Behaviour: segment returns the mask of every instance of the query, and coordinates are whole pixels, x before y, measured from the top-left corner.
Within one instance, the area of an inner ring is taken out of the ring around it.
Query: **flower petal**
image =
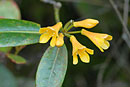
[[[105,52],[104,51],[101,47],[104,43],[104,38],[101,38],[99,35],[99,34],[88,31],[84,29],[82,29],[81,34],[84,35],[90,39],[101,51],[101,52]]]
[[[56,46],[59,47],[63,46],[64,42],[64,36],[61,32],[57,38],[56,42]]]
[[[49,30],[46,26],[45,28],[40,28],[39,33],[41,34],[47,32]]]
[[[50,46],[54,47],[56,44],[56,35],[54,35],[51,40],[50,45]]]
[[[78,58],[76,54],[76,52],[73,56],[73,63],[75,66],[78,62]]]
[[[106,40],[112,40],[112,36],[107,34],[103,34],[97,33],[97,34]]]
[[[47,43],[50,38],[52,37],[51,33],[45,33],[41,35],[40,38],[39,42],[42,43]]]
[[[108,41],[104,40],[104,42],[101,46],[102,48],[106,50],[107,49],[108,49],[110,45]]]
[[[88,54],[86,52],[80,51],[79,50],[79,54],[81,61],[86,62],[84,63],[89,63],[90,62],[90,58]]]
[[[74,37],[76,36],[71,35],[70,40],[72,44],[73,48],[73,54],[77,52],[79,50],[77,49],[82,49],[86,47],[84,46],[78,42],[76,38]]]
[[[94,50],[88,48],[84,48],[86,52],[92,55],[94,54]]]
[[[51,27],[57,32],[61,29],[62,25],[62,22],[59,22],[53,26]]]
[[[89,39],[101,50],[99,51],[104,52],[103,47],[102,47],[104,43],[104,41],[103,43],[104,39],[101,40],[100,38],[92,38],[94,39]]]
[[[113,37],[110,35],[108,35],[106,39],[105,37],[105,40],[112,40]]]

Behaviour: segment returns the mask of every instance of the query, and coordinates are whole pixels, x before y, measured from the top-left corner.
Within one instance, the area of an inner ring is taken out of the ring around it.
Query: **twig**
[[[105,0],[104,1],[102,0],[98,1],[100,0],[60,0],[58,1],[64,2],[77,3],[84,3],[92,5],[100,6],[104,6],[104,3],[105,5],[106,4],[105,6],[108,4],[105,3],[105,1]]]
[[[126,33],[129,39],[130,39],[130,33],[124,21],[123,20],[123,19],[120,12],[119,11],[116,5],[113,0],[109,0],[117,15],[118,16],[121,23],[124,28],[123,28],[125,33]]]
[[[54,8],[54,13],[56,22],[60,22],[60,20],[59,11],[62,5],[60,2],[57,2],[53,0],[40,0],[46,3],[52,4]]]
[[[42,2],[54,5],[56,5],[57,1],[56,3],[54,0],[41,0]]]
[[[129,0],[124,0],[124,9],[123,18],[124,22],[126,25],[127,27],[128,22],[127,24],[128,20],[129,8]],[[126,43],[129,47],[130,49],[130,43],[128,38],[126,34],[125,35],[125,31],[123,31],[123,33],[122,37],[125,41]],[[123,28],[123,30],[124,30],[124,29]]]
[[[125,1],[124,4],[124,11],[123,16],[124,22],[126,25],[127,27],[128,18],[129,6],[129,0],[123,0]]]
[[[56,20],[56,22],[60,22],[59,10],[60,11],[60,3],[56,3],[59,4],[59,5],[57,5],[56,6],[54,5],[54,11],[55,11],[54,14],[55,15],[55,20]],[[57,7],[58,6],[58,7]]]

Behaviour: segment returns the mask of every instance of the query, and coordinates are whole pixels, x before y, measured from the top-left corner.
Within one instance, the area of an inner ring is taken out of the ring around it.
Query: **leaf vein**
[[[56,55],[54,59],[53,65],[51,71],[48,82],[48,87],[49,87],[49,85],[50,79],[54,70],[56,62],[60,48],[58,48]]]

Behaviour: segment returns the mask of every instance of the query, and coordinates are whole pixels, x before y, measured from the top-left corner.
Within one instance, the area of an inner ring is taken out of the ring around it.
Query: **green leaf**
[[[0,0],[0,7],[1,5],[0,10],[0,18],[4,18],[17,19],[21,19],[20,11],[16,3],[12,0],[7,0],[9,1],[5,0]],[[11,49],[11,47],[7,48],[7,47],[2,48],[4,47],[0,48],[0,52],[2,52],[6,53],[10,51]]]
[[[39,33],[40,25],[36,23],[28,21],[21,20],[9,19],[0,19],[0,47],[4,47],[15,46],[25,45],[37,43],[39,42],[40,35]]]
[[[64,44],[64,46],[59,48],[55,47],[51,48],[53,47],[49,47],[46,51],[40,62],[40,64],[39,64],[36,76],[36,87],[61,87],[64,79],[67,68],[67,64],[68,60],[67,56],[68,54],[67,55],[67,50],[65,46]]]
[[[7,55],[9,59],[12,59],[10,60],[17,64],[25,64],[26,62],[26,60],[22,57],[17,55],[11,54],[9,54]]]
[[[0,47],[4,47],[15,46],[25,45],[37,43],[39,42],[39,37],[41,37],[37,34],[25,34],[11,33],[2,33],[4,34],[0,34]]]
[[[10,47],[1,47],[0,50],[0,52],[4,52],[5,53],[9,52],[12,48]]]
[[[12,0],[0,0],[0,17],[14,19],[20,19],[21,17],[19,9],[16,3]]]
[[[9,32],[15,33],[13,32],[20,33],[38,33],[40,28],[40,25],[36,23],[29,21],[22,20],[10,19],[0,19],[0,32],[4,33]]]
[[[14,76],[12,74],[6,67],[1,64],[0,65],[0,87],[18,87],[16,85],[16,81]]]

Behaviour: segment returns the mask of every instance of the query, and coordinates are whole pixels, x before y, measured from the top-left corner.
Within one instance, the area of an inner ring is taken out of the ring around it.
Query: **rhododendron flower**
[[[95,27],[99,22],[98,20],[92,19],[84,19],[86,20],[78,21],[73,23],[74,27],[78,27],[91,28]]]
[[[84,35],[90,39],[103,53],[104,51],[105,50],[109,48],[110,46],[109,42],[108,41],[112,40],[112,36],[107,34],[95,33],[88,31],[84,29],[82,29],[81,34]],[[103,50],[103,49],[104,49],[104,50]]]
[[[82,62],[89,63],[90,62],[90,58],[88,54],[89,52],[89,54],[93,54],[95,52],[92,50],[87,48],[78,42],[76,38],[72,35],[70,38],[71,44],[72,42],[73,50],[72,54],[73,56],[73,64],[77,64],[78,62],[78,56],[77,58],[78,54]]]
[[[39,33],[43,35],[40,36],[40,38],[39,42],[42,43],[47,43],[48,42],[50,38],[52,38],[50,44],[53,48],[56,44],[57,39],[59,30],[62,28],[62,24],[63,23],[59,22],[55,25],[53,26],[43,27],[45,28],[40,28]]]

